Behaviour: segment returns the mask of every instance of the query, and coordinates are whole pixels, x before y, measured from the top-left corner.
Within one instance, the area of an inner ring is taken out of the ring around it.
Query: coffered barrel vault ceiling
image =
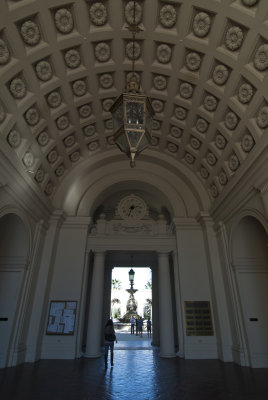
[[[16,169],[20,169],[47,198],[52,200],[64,179],[82,163],[105,157],[114,149],[110,106],[123,89],[131,71],[132,60],[135,59],[135,69],[143,91],[151,98],[155,114],[152,143],[148,152],[157,158],[160,153],[165,155],[167,162],[176,163],[178,169],[187,167],[190,175],[195,174],[209,195],[212,203],[219,198],[237,176],[245,175],[262,152],[267,151],[268,103],[268,0],[175,0],[171,1],[143,0],[136,1],[136,17],[142,30],[137,36],[133,47],[130,33],[127,26],[133,22],[134,2],[121,0],[105,1],[0,0],[0,129],[1,149],[7,154]],[[136,161],[146,157],[146,151]]]

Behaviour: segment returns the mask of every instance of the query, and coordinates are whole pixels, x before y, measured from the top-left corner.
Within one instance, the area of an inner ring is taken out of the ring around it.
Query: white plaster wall
[[[183,310],[184,312],[184,301],[211,301],[211,296],[208,275],[208,263],[204,247],[203,234],[201,228],[197,226],[185,226],[177,227],[178,265],[181,293],[181,299]],[[185,316],[183,314],[182,326],[183,324],[184,340],[184,351],[183,351],[185,358],[197,359],[202,358],[218,358],[215,331],[215,324],[213,320],[214,330],[214,336],[186,336]],[[181,318],[179,314],[176,317]],[[211,313],[212,311],[212,303],[211,305]]]
[[[89,221],[84,218],[81,224],[81,218],[68,219],[62,226],[60,231],[54,267],[54,271],[49,294],[48,304],[46,304],[47,309],[41,355],[41,358],[57,358],[72,359],[76,357],[76,349],[78,333],[80,313],[81,309],[82,293],[83,282],[85,271],[87,229]],[[74,335],[67,336],[57,335],[46,335],[46,329],[50,300],[65,300],[78,302]]]

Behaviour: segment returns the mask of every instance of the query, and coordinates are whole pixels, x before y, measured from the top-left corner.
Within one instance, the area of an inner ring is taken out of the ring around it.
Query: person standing
[[[105,368],[107,368],[108,358],[108,353],[110,348],[110,358],[111,366],[113,366],[114,352],[114,342],[116,341],[117,344],[117,339],[115,334],[114,325],[112,319],[109,319],[106,324],[105,327],[104,331],[104,335],[105,359]]]
[[[138,321],[138,332],[141,337],[142,337],[143,329],[143,320],[141,316]]]
[[[133,316],[132,316],[130,320],[131,328],[131,334],[134,334],[135,324],[135,320]]]
[[[149,318],[147,321],[147,331],[148,337],[151,337],[151,324],[152,326],[151,321]]]

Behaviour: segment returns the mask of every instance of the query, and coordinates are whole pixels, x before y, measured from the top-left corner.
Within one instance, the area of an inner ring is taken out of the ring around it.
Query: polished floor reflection
[[[0,370],[0,400],[93,400],[97,399],[106,400],[210,400],[268,400],[268,369],[258,369],[242,368],[232,363],[225,363],[215,360],[185,360],[177,358],[165,359],[159,357],[158,350],[115,350],[115,366],[104,369],[104,358],[90,359],[83,358],[75,360],[42,360],[34,364],[24,364],[17,367]]]

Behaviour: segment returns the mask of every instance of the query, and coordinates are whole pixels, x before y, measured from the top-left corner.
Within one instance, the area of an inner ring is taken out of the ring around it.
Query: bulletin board
[[[77,307],[77,301],[62,301],[58,300],[56,301],[51,301],[50,303],[46,333],[48,335],[73,335],[74,333],[76,315]]]
[[[210,301],[185,301],[185,309],[186,331],[186,336],[213,336],[213,329],[211,312],[210,307]]]

